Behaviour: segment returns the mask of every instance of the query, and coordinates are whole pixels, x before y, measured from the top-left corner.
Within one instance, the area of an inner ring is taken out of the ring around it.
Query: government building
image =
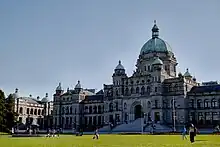
[[[156,130],[174,130],[188,123],[193,123],[199,127],[208,126],[212,127],[212,126],[220,123],[220,85],[216,82],[198,83],[195,77],[191,76],[189,69],[186,69],[185,73],[177,73],[177,67],[178,63],[174,53],[168,43],[159,37],[159,29],[155,21],[152,30],[152,36],[142,47],[136,63],[136,68],[131,76],[127,75],[126,70],[121,61],[119,61],[112,75],[112,84],[108,85],[104,84],[103,88],[104,89],[96,93],[94,89],[83,89],[80,82],[77,83],[74,89],[68,89],[64,92],[60,83],[56,89],[54,96],[53,124],[57,127],[65,129],[79,128],[85,130],[92,130],[97,127],[104,131],[112,130],[116,132],[125,131],[139,131],[148,132],[153,123]]]
[[[19,90],[16,88],[14,93],[12,95],[15,101],[14,111],[18,114],[17,120],[18,122],[18,129],[27,129],[25,128],[32,126],[36,126],[40,128],[38,129],[45,129],[53,127],[53,121],[52,117],[53,111],[53,102],[49,100],[48,95],[48,93],[46,93],[45,97],[41,99],[40,98],[39,96],[34,98],[32,95],[26,96],[20,96],[19,94]]]

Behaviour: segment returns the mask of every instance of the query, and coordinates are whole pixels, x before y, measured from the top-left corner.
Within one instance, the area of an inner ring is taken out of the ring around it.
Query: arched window
[[[37,109],[34,110],[34,115],[37,115]]]
[[[206,98],[206,100],[204,100],[204,108],[208,108],[209,106],[209,102]]]
[[[101,106],[99,104],[98,109],[98,113],[102,113]]]
[[[211,104],[213,108],[217,108],[218,107],[217,100],[216,99],[212,99]]]
[[[144,82],[146,81],[142,80],[142,84],[146,83]]]
[[[88,113],[88,108],[89,107],[85,106],[85,113]]]
[[[127,87],[125,90],[125,95],[129,95],[129,89]]]
[[[189,104],[189,108],[194,108],[194,100],[192,99],[190,99]]]
[[[136,87],[136,92],[138,95],[139,91],[139,87]]]
[[[77,114],[77,109],[75,107],[75,114]]]
[[[66,114],[69,114],[69,107],[66,107]]]
[[[41,115],[41,111],[42,110],[38,109],[38,115]]]
[[[118,110],[118,102],[115,102],[115,108],[117,112]]]
[[[150,92],[150,88],[151,87],[147,86],[147,91],[148,95]]]
[[[23,114],[23,107],[20,107],[19,113],[22,114]]]
[[[141,94],[144,95],[145,93],[145,87],[143,85],[141,89]]]
[[[93,108],[93,112],[96,113],[97,113],[97,106],[94,106]]]
[[[44,110],[42,110],[42,115],[44,115]]]
[[[29,108],[27,108],[27,112],[25,113],[29,114],[29,110],[30,112]]]
[[[200,99],[198,100],[197,101],[197,108],[202,108],[202,100]]]
[[[116,90],[116,96],[119,96],[119,93],[117,89]]]
[[[109,105],[109,111],[112,112],[113,110],[113,104],[111,102]]]
[[[31,109],[30,114],[33,114],[33,109]]]
[[[127,104],[125,102],[124,104],[124,110],[128,109],[127,108]]]
[[[66,108],[62,107],[62,114],[65,114],[65,109]]]
[[[93,113],[92,110],[92,106],[90,106],[89,109],[89,113]]]
[[[139,84],[139,80],[137,80],[136,83]]]
[[[167,101],[165,100],[163,100],[163,108],[168,108]]]
[[[72,105],[70,108],[70,114],[72,114]]]
[[[131,94],[135,93],[134,92],[134,88],[132,86],[131,90]]]
[[[152,102],[148,101],[147,106],[149,108],[151,108],[151,103]]]

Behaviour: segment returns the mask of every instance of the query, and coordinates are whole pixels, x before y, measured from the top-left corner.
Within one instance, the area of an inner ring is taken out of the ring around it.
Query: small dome
[[[182,73],[180,71],[178,74],[178,77],[182,77]]]
[[[46,93],[46,95],[41,101],[41,102],[46,103],[49,101],[48,97],[48,93]]]
[[[18,89],[17,87],[15,90],[15,93],[13,93],[13,97],[14,99],[19,98]]]
[[[61,91],[62,89],[61,82],[60,82],[56,89],[56,91]]]
[[[78,82],[75,87],[75,89],[81,89],[82,87],[79,80],[78,81]]]
[[[193,76],[193,81],[196,82],[196,78],[194,77]]]
[[[188,68],[187,67],[186,71],[183,76],[186,77],[192,77],[190,73],[189,72]]]
[[[158,57],[156,57],[152,64],[153,65],[163,65],[163,61]]]
[[[124,70],[124,66],[122,65],[120,59],[119,62],[115,69],[118,70]]]

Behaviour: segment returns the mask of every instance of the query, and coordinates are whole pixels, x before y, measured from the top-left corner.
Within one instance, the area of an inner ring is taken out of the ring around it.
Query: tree
[[[16,112],[15,111],[15,100],[12,94],[10,94],[6,100],[5,102],[6,112],[5,121],[6,119],[6,125],[8,129],[10,129],[15,125],[16,117],[18,116]]]
[[[6,111],[5,106],[5,96],[4,92],[0,89],[0,132],[2,132],[6,131],[5,124],[5,109]]]

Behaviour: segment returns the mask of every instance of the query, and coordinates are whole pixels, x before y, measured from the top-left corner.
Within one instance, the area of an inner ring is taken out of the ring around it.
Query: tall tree
[[[5,124],[5,109],[6,111],[5,106],[5,96],[4,92],[0,89],[0,132],[6,131]]]
[[[15,111],[15,100],[12,94],[10,94],[6,100],[5,104],[6,110],[6,115],[5,120],[6,118],[6,125],[8,129],[10,129],[15,125],[17,114]]]

